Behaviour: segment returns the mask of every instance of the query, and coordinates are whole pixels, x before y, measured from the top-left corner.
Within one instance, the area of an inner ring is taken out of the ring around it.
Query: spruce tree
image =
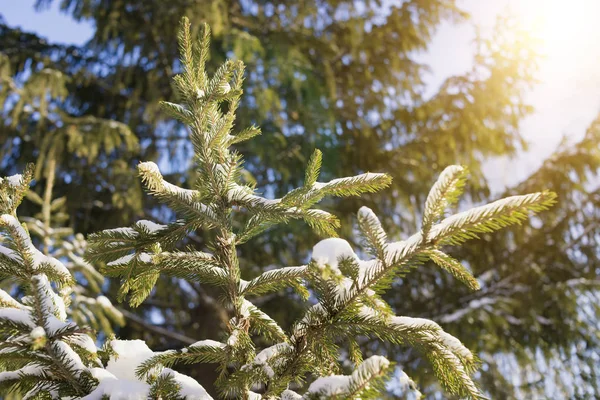
[[[218,287],[230,318],[220,341],[204,340],[180,350],[170,350],[147,358],[136,367],[137,377],[143,380],[156,375],[155,369],[179,363],[216,362],[221,374],[216,384],[221,394],[238,398],[373,398],[380,395],[382,378],[391,370],[390,362],[378,355],[364,359],[356,339],[369,336],[398,345],[411,345],[427,356],[437,377],[448,392],[461,397],[479,398],[483,397],[470,375],[475,369],[477,360],[458,340],[445,332],[433,320],[396,316],[380,295],[390,288],[396,277],[430,259],[473,291],[479,288],[479,283],[466,268],[443,251],[446,246],[455,245],[524,220],[530,212],[541,211],[554,202],[554,193],[546,192],[510,197],[447,217],[444,212],[459,199],[466,177],[465,167],[453,166],[445,169],[428,195],[420,231],[403,241],[390,243],[380,221],[369,208],[361,208],[358,214],[358,226],[371,259],[362,261],[346,241],[335,237],[339,222],[332,214],[313,207],[327,196],[352,196],[385,188],[391,182],[386,174],[368,173],[323,183],[318,181],[323,156],[317,149],[308,163],[303,186],[292,190],[279,199],[269,199],[257,194],[253,186],[242,181],[240,156],[230,146],[260,134],[259,128],[252,127],[233,133],[233,124],[241,92],[244,68],[241,62],[228,61],[210,78],[205,71],[209,35],[207,26],[202,30],[198,42],[191,37],[188,21],[184,20],[179,36],[183,73],[174,80],[182,103],[163,102],[161,106],[174,117],[188,125],[195,153],[196,178],[192,189],[184,189],[165,181],[156,163],[139,163],[138,170],[148,192],[177,212],[178,219],[165,225],[143,220],[128,228],[109,229],[91,236],[87,259],[92,262],[106,261],[105,273],[121,278],[121,298],[128,296],[131,306],[139,305],[152,292],[160,273]],[[293,219],[301,219],[320,235],[331,237],[316,244],[308,265],[271,269],[250,280],[242,278],[236,249],[256,236]],[[247,299],[293,287],[299,296],[312,303],[288,333],[272,318]],[[210,240],[206,251],[177,251],[175,245],[197,229],[207,230]],[[340,357],[356,366],[350,375],[341,375]],[[289,388],[301,387],[306,378],[312,381],[302,397]],[[341,347],[350,350],[345,356],[340,353]],[[99,385],[105,395],[107,386]]]

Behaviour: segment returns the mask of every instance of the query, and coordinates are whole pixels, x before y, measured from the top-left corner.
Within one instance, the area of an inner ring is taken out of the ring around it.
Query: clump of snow
[[[107,266],[116,266],[128,264],[133,258],[136,255],[132,254],[129,254],[107,263]]]
[[[198,194],[197,190],[184,189],[165,181],[157,165],[153,162],[143,162],[138,165],[138,170],[143,174],[152,174],[159,178],[159,181],[153,180],[151,184],[152,188],[161,189],[170,194],[175,195],[188,202],[191,202]],[[206,205],[199,203],[194,204],[199,210],[204,212],[208,211],[208,207]]]
[[[17,174],[7,177],[6,180],[10,186],[15,187],[19,186],[21,184],[22,180],[22,176],[21,174]]]
[[[421,399],[422,393],[418,390],[415,382],[402,370],[397,370],[396,374],[395,374],[399,385],[402,389],[406,393],[412,392],[416,400]]]
[[[116,228],[104,230],[103,233],[109,233],[122,234],[129,237],[136,237],[138,234],[138,232],[131,228],[127,227],[119,227],[121,228]]]
[[[86,368],[81,359],[79,355],[66,343],[60,340],[52,341],[52,346],[56,348],[58,353],[62,355],[69,365],[70,365],[71,369],[75,369],[77,375],[81,374]]]
[[[359,315],[364,318],[369,319],[375,319],[380,317],[380,312],[377,310],[373,308],[368,306],[362,305],[359,310]]]
[[[207,339],[205,340],[198,341],[189,346],[190,347],[212,347],[225,348],[226,346],[225,344],[214,340]]]
[[[77,334],[79,335],[72,336],[70,339],[71,343],[79,346],[91,353],[96,353],[97,349],[96,345],[94,341],[91,337],[86,334]]]
[[[272,359],[282,355],[283,353],[290,352],[293,350],[292,346],[287,343],[279,343],[264,349],[256,355],[253,364],[261,367],[268,377],[271,378],[274,376],[274,371],[269,363]],[[280,365],[281,361],[281,357],[272,365],[275,366]]]
[[[318,394],[326,396],[342,395],[348,392],[350,388],[351,380],[350,376],[336,375],[333,375],[325,377],[321,377],[315,380],[309,387],[308,392],[312,394]]]
[[[469,360],[473,360],[473,355],[458,339],[444,331],[438,324],[433,321],[427,319],[395,316],[390,318],[390,324],[402,329],[421,329],[430,331],[428,337],[444,346],[455,354],[461,357]]]
[[[35,340],[46,336],[46,333],[43,327],[39,326],[36,326],[35,328],[31,330],[30,335],[31,338]]]
[[[283,391],[281,396],[281,400],[301,400],[302,398],[302,396],[288,389],[288,390]]]
[[[138,256],[138,260],[141,262],[146,263],[152,263],[152,255],[147,253],[140,253]]]
[[[38,291],[41,295],[41,305],[45,312],[48,314],[56,316],[60,321],[65,321],[67,316],[65,304],[63,298],[58,295],[53,289],[50,282],[45,274],[37,274],[32,277],[32,280]]]
[[[4,307],[17,308],[24,308],[24,306],[22,305],[13,298],[5,291],[1,289],[0,290],[0,304],[4,304]]]
[[[68,322],[62,321],[57,318],[53,315],[48,315],[46,319],[45,329],[48,335],[51,336],[56,332],[60,330],[75,326],[75,322]]]
[[[27,376],[42,376],[45,372],[41,366],[37,365],[31,365],[31,364],[14,371],[8,371],[0,372],[0,382],[7,380],[12,380],[20,378],[24,375]]]
[[[247,391],[246,394],[246,398],[249,400],[261,400],[262,398],[263,397],[259,394],[255,392],[251,391]]]
[[[155,354],[142,340],[112,340],[110,345],[117,356],[111,356],[105,369],[91,367],[90,372],[100,383],[96,389],[89,395],[83,398],[87,400],[101,400],[103,395],[113,399],[140,400],[148,398],[150,387],[147,383],[139,380],[134,372],[138,366]],[[165,367],[159,374],[164,377],[170,376],[179,386],[178,396],[187,400],[212,400],[212,398],[201,385],[192,378]]]
[[[138,169],[143,172],[147,172],[160,175],[160,171],[156,163],[149,161],[147,162],[142,162],[138,164]]]
[[[371,208],[365,206],[361,206],[358,212],[358,217],[362,219],[365,218],[371,219],[375,219],[377,218],[375,214],[372,210]]]
[[[236,346],[239,339],[240,330],[236,328],[236,329],[233,330],[227,341],[227,345],[231,347],[235,347]]]
[[[268,206],[275,206],[281,203],[281,199],[267,199],[260,196],[255,195],[250,187],[239,185],[234,183],[227,193],[227,197],[230,202],[238,201],[243,202],[247,202],[255,206],[259,205]]]
[[[388,264],[392,264],[397,260],[401,259],[414,252],[414,251],[423,241],[423,235],[420,233],[416,233],[411,236],[407,239],[403,241],[400,241],[388,244],[386,248],[387,249],[386,260]]]
[[[14,216],[7,214],[3,214],[0,218],[0,222],[4,225],[8,226],[15,231],[15,235],[18,237],[25,247],[25,252],[29,254],[32,260],[32,265],[29,266],[35,270],[39,268],[43,264],[50,267],[58,274],[67,277],[71,277],[71,275],[67,268],[59,261],[55,258],[44,255],[33,245],[28,234],[24,228]],[[16,255],[10,258],[16,259]]]
[[[126,381],[117,379],[116,377],[104,376],[95,390],[88,395],[81,398],[83,400],[102,400],[105,396],[111,399],[128,400],[145,400],[149,397],[150,386],[146,383],[138,381]]]
[[[116,377],[105,369],[104,368],[100,368],[94,367],[95,368],[91,368],[88,370],[92,376],[100,382],[105,379],[117,379]]]
[[[377,372],[389,367],[390,363],[388,359],[382,356],[374,355],[365,360],[359,367],[360,368],[366,369]]]
[[[117,357],[111,357],[107,364],[106,369],[111,373],[121,379],[137,381],[135,373],[136,368],[142,363],[154,355],[151,349],[147,346],[145,342],[141,340],[112,340],[110,344]]]
[[[17,259],[17,254],[10,249],[7,248],[1,245],[0,246],[0,254],[3,254],[8,257],[12,259]]]
[[[356,255],[347,241],[339,238],[329,238],[321,241],[313,247],[312,255],[312,259],[320,266],[328,265],[332,268],[337,269],[340,259],[349,258],[357,259]]]
[[[460,340],[453,336],[442,330],[438,334],[443,344],[456,354],[460,356],[469,360],[473,360],[473,356],[469,349],[464,346]]]
[[[137,226],[141,227],[150,233],[155,233],[162,230],[166,228],[166,225],[158,224],[152,221],[148,220],[140,220],[136,222]]]
[[[187,400],[212,400],[212,398],[206,391],[197,381],[190,377],[179,373],[169,368],[164,368],[160,376],[171,376],[175,382],[179,385],[179,396],[180,396]]]
[[[428,319],[399,316],[395,316],[390,318],[390,324],[395,325],[400,328],[428,329],[429,330],[441,330],[438,324]]]
[[[382,369],[389,368],[389,362],[385,357],[379,356],[372,356],[364,361],[350,376],[334,375],[326,377],[321,377],[316,380],[309,386],[308,393],[326,396],[342,395],[346,395],[350,393],[354,385],[361,384],[365,377],[378,375]]]

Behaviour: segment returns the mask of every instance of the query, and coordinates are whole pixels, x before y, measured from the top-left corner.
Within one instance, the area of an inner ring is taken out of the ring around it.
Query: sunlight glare
[[[600,29],[598,25],[598,17],[600,13],[600,0],[526,0],[513,3],[524,27],[533,37],[541,42],[540,52],[545,56],[552,57],[558,55],[584,56],[591,46],[597,47],[598,33]]]

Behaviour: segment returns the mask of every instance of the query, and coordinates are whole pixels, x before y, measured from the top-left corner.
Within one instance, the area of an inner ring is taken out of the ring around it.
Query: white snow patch
[[[473,360],[473,356],[469,349],[464,346],[460,340],[453,336],[442,330],[438,334],[443,344],[452,351],[456,354],[460,356],[469,360]]]
[[[32,269],[38,269],[42,263],[43,263],[51,267],[56,273],[67,277],[71,277],[71,275],[67,268],[59,261],[55,258],[44,255],[34,247],[28,234],[24,228],[14,216],[7,214],[3,214],[0,218],[1,223],[10,227],[16,231],[16,235],[20,238],[26,248],[25,250],[32,258],[33,262],[31,266]]]
[[[350,245],[346,240],[338,238],[329,238],[321,241],[313,247],[312,255],[312,259],[320,266],[328,265],[332,268],[337,269],[340,259],[349,258],[357,259],[357,257]]]
[[[251,203],[253,205],[273,206],[278,205],[281,201],[281,199],[267,199],[260,196],[255,195],[250,187],[240,185],[236,184],[232,184],[234,185],[229,189],[227,193],[227,197],[230,202],[238,201]]]
[[[140,253],[138,256],[138,260],[141,262],[146,263],[152,263],[152,255],[148,253]]]
[[[15,187],[20,185],[22,181],[22,175],[20,174],[16,174],[6,178],[6,180],[9,184],[10,186]]]
[[[23,305],[18,302],[4,290],[0,289],[0,303],[6,304],[5,305],[5,307],[18,308],[23,309],[24,307]]]
[[[155,175],[157,175],[160,180],[160,185],[164,191],[182,198],[186,201],[190,202],[197,197],[198,193],[196,190],[186,189],[181,188],[168,182],[164,180],[157,165],[153,162],[143,162],[138,165],[138,169],[143,173],[149,173]],[[195,206],[199,208],[201,212],[202,211],[208,211],[208,207],[201,203],[195,203]]]
[[[13,251],[12,250],[1,245],[0,246],[0,254],[2,254],[12,259],[17,259],[17,254]]]
[[[281,395],[281,400],[301,400],[302,398],[302,396],[291,390],[287,389],[288,390],[283,391]]]
[[[47,314],[56,316],[61,321],[65,321],[67,317],[66,308],[64,301],[53,289],[46,275],[44,274],[38,274],[33,276],[33,282],[36,286],[38,291],[42,297],[41,300],[43,309]]]
[[[53,315],[49,315],[46,319],[46,324],[45,329],[48,335],[52,336],[54,334],[58,331],[66,328],[69,327],[75,326],[75,323],[71,322],[65,322],[60,320]]]
[[[390,324],[395,325],[400,328],[409,328],[422,329],[437,330],[441,330],[438,324],[428,319],[420,318],[416,318],[400,316],[395,316],[390,318]]]
[[[239,339],[239,336],[240,330],[236,328],[236,329],[233,330],[227,341],[227,345],[231,347],[235,347],[236,346]]]
[[[106,233],[115,233],[122,234],[128,237],[136,237],[139,233],[132,228],[128,227],[121,227],[119,228],[108,229],[101,232]]]
[[[106,264],[109,266],[116,266],[128,264],[133,258],[136,255],[132,254],[128,254],[130,255],[126,255],[108,263]]]
[[[116,377],[105,369],[103,368],[99,368],[95,367],[89,369],[90,374],[96,379],[100,382],[101,382],[105,379],[117,379]]]
[[[44,370],[41,366],[37,365],[31,365],[31,364],[14,371],[10,371],[0,372],[0,382],[11,379],[15,379],[19,378],[23,375],[32,376],[41,376],[44,374]]]
[[[81,359],[79,355],[66,343],[62,341],[58,340],[53,342],[53,346],[58,349],[58,351],[61,356],[64,355],[69,365],[76,370],[76,374],[78,375],[86,369],[86,368]]]
[[[95,343],[93,339],[89,336],[86,334],[77,334],[79,335],[72,336],[70,339],[72,343],[81,347],[87,351],[93,354],[97,352],[97,348]]]
[[[136,226],[137,225],[144,228],[144,229],[150,233],[155,233],[164,229],[167,227],[166,225],[158,224],[152,221],[148,220],[140,220],[136,222]]]
[[[179,373],[169,368],[165,368],[160,375],[165,376],[171,376],[180,387],[179,394],[182,397],[187,400],[212,400],[212,398],[200,384],[192,378],[188,376]]]
[[[290,352],[294,349],[287,343],[279,343],[264,349],[256,355],[253,364],[261,367],[270,379],[274,376],[274,371],[269,364],[270,360],[282,354],[283,353]],[[281,360],[278,360],[273,366],[280,365]]]
[[[145,342],[141,340],[112,340],[110,344],[112,348],[118,356],[116,357],[111,357],[107,364],[106,369],[111,373],[120,379],[124,379],[134,381],[138,381],[135,372],[136,368],[142,363],[154,355],[151,349],[149,349]]]
[[[198,341],[189,346],[190,347],[210,347],[225,348],[226,346],[225,344],[214,340],[207,339],[205,340]]]
[[[349,391],[351,381],[350,376],[336,375],[325,377],[321,377],[314,381],[309,387],[308,392],[312,394],[318,394],[326,396],[339,395],[343,395]]]
[[[120,380],[113,377],[105,376],[100,382],[96,389],[86,396],[81,398],[83,400],[102,400],[103,396],[106,396],[111,399],[126,400],[146,400],[148,397],[150,389],[149,385],[143,382],[137,381]]]
[[[41,338],[46,336],[46,333],[43,327],[39,326],[36,326],[35,328],[31,330],[30,335],[31,338],[35,340],[36,339]]]
[[[262,398],[263,397],[259,394],[255,392],[251,391],[247,391],[246,393],[247,395],[247,399],[250,400],[261,400]]]
[[[3,319],[30,326],[32,329],[36,326],[32,321],[30,314],[27,310],[22,309],[10,308],[0,308],[0,319]]]

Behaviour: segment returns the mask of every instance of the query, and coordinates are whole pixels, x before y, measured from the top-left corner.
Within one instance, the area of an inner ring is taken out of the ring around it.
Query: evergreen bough
[[[64,302],[56,290],[74,283],[71,275],[60,261],[42,255],[32,246],[27,232],[19,223],[14,213],[31,179],[6,179],[1,182],[2,210],[1,225],[6,239],[0,255],[2,275],[20,279],[28,295],[18,300],[3,292],[0,313],[1,361],[0,388],[26,392],[28,398],[77,396],[89,399],[112,398],[168,398],[207,399],[211,398],[197,382],[168,368],[178,363],[217,363],[220,375],[216,384],[223,397],[251,399],[310,399],[377,398],[384,389],[385,379],[394,368],[382,355],[363,359],[357,340],[366,336],[395,344],[413,346],[427,356],[437,377],[448,393],[464,398],[484,398],[471,377],[478,363],[470,351],[433,321],[396,315],[379,294],[390,288],[395,277],[404,274],[428,258],[475,291],[479,285],[468,269],[442,251],[445,245],[455,245],[520,221],[554,203],[555,195],[549,191],[510,197],[447,217],[443,214],[457,201],[467,176],[464,167],[451,166],[443,172],[427,197],[421,231],[400,242],[390,242],[376,215],[365,206],[358,211],[358,226],[371,259],[363,261],[344,240],[335,237],[339,222],[332,214],[312,207],[327,196],[352,196],[385,188],[391,181],[386,174],[367,173],[324,183],[318,182],[322,154],[317,149],[308,163],[304,185],[277,199],[267,199],[241,180],[242,157],[230,147],[261,133],[255,126],[232,134],[237,105],[242,92],[244,65],[239,61],[228,61],[210,78],[204,68],[208,53],[209,31],[205,25],[197,41],[190,36],[189,22],[184,18],[179,37],[183,72],[174,79],[182,104],[162,103],[164,110],[190,127],[198,176],[191,189],[184,189],[165,181],[156,164],[147,161],[137,167],[148,192],[174,210],[180,218],[164,226],[144,219],[131,227],[106,230],[91,236],[86,258],[90,263],[106,262],[105,274],[122,278],[120,296],[136,307],[150,294],[160,274],[220,287],[230,319],[221,341],[203,340],[183,349],[154,353],[141,341],[110,340],[98,352],[86,330],[66,320]],[[265,231],[293,219],[302,219],[321,235],[331,237],[316,244],[309,264],[270,270],[249,281],[242,278],[236,248]],[[290,287],[312,304],[288,333],[248,299]],[[198,228],[210,233],[207,251],[178,251],[176,245]],[[350,375],[343,375],[340,358],[356,365]],[[271,342],[266,348],[257,348],[258,340]]]

